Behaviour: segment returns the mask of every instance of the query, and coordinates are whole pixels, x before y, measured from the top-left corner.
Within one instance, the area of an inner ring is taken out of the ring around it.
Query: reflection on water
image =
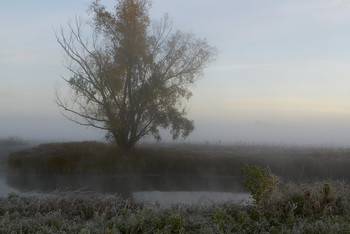
[[[19,193],[18,189],[11,186],[7,183],[8,168],[7,167],[7,158],[10,153],[17,151],[22,150],[33,147],[37,145],[37,143],[32,143],[27,145],[13,146],[0,146],[0,196],[6,196],[7,194],[12,192]]]
[[[229,202],[229,201],[237,203],[245,203],[252,200],[248,193],[243,193],[221,192],[209,192],[205,191],[197,192],[179,191],[175,192],[151,191],[142,191],[140,192],[134,192],[133,195],[134,199],[139,202],[153,203],[157,203],[162,206],[169,206],[173,204],[187,204],[189,205],[194,204],[209,205],[213,202]]]
[[[194,204],[209,205],[213,202],[226,202],[245,203],[252,200],[248,193],[237,192],[239,193],[231,192],[223,192],[201,191],[173,191],[169,192],[161,191],[139,191],[137,192],[132,192],[132,195],[136,202],[156,203],[162,206],[166,207],[170,206],[174,204],[185,204],[189,205]],[[24,190],[21,191],[9,186],[6,182],[3,174],[0,174],[0,196],[7,196],[10,192],[21,193],[25,193]],[[29,191],[36,191],[33,187],[32,190],[26,190]]]
[[[41,174],[17,172],[13,171],[6,175],[9,186],[16,188],[22,191],[28,191],[35,190],[47,192],[60,189],[78,190],[82,188],[92,191],[97,191],[107,193],[119,192],[126,193],[141,191],[209,191],[232,192],[242,192],[241,179],[233,176],[206,176],[184,175],[149,175],[145,174],[125,175],[72,175],[50,174]]]
[[[7,185],[5,178],[4,178],[1,173],[0,175],[0,196],[7,196],[8,193],[12,193],[13,192],[17,193],[20,191]]]
[[[197,191],[158,191],[146,190],[148,191],[132,190],[131,193],[136,202],[155,203],[165,207],[170,206],[173,204],[185,204],[189,205],[193,204],[210,205],[214,202],[226,202],[245,203],[252,200],[248,193],[244,193],[237,189],[238,192]],[[18,190],[8,185],[4,177],[0,175],[0,196],[5,196],[11,192],[21,193],[37,191],[44,191],[49,192],[56,189],[71,190],[84,190],[108,193],[122,192],[124,191],[112,190],[110,188],[107,190],[101,188],[80,186],[84,183],[78,183],[71,187],[58,187],[54,186],[53,188],[48,190],[46,186],[38,186],[38,183],[33,181],[38,180],[38,178],[27,176],[26,180],[21,177],[14,176],[13,178],[20,178],[21,186],[17,186]],[[41,178],[42,183],[45,184],[44,180],[52,185],[58,181],[50,177],[45,180]],[[38,189],[41,187],[46,189]],[[89,180],[90,184],[91,180]]]
[[[157,203],[163,206],[169,206],[173,204],[191,204],[195,203],[205,205],[209,205],[213,202],[246,202],[251,199],[248,193],[242,193],[242,189],[240,186],[240,178],[229,176],[225,177],[205,176],[184,176],[180,175],[174,176],[155,176],[151,175],[127,176],[68,176],[51,174],[41,175],[23,173],[13,173],[7,169],[6,160],[9,153],[20,149],[13,146],[13,148],[0,148],[0,196],[7,196],[7,194],[12,192],[26,194],[41,191],[51,192],[57,189],[66,190],[78,190],[82,188],[91,191],[95,191],[105,193],[126,192],[130,192],[137,202]],[[216,192],[218,191],[227,191],[225,192]],[[207,189],[209,191],[202,191]]]

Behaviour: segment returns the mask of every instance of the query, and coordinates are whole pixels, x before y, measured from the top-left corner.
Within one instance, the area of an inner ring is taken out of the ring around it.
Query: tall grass
[[[126,199],[116,195],[105,195],[83,192],[58,192],[33,196],[25,195],[10,194],[6,197],[0,197],[0,233],[7,233],[141,233],[350,233],[350,193],[349,186],[342,182],[325,181],[311,184],[298,185],[289,183],[281,185],[268,196],[264,196],[259,202],[246,205],[229,202],[223,203],[213,203],[209,206],[197,205],[183,205],[175,204],[168,209],[155,204],[136,203],[131,199]]]

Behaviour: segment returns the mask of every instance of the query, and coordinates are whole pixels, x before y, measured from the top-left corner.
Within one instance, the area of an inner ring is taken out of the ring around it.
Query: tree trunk
[[[112,132],[114,133],[112,133],[115,139],[117,147],[121,150],[126,152],[130,152],[131,149],[135,147],[136,141],[133,141],[127,138],[121,137],[120,137],[118,133]]]

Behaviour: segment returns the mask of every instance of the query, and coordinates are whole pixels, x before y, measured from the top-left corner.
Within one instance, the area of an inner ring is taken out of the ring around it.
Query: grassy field
[[[293,184],[281,184],[257,202],[246,205],[231,203],[213,203],[209,206],[195,205],[174,205],[168,209],[155,204],[144,204],[136,203],[132,200],[123,198],[117,195],[103,195],[94,193],[74,192],[58,192],[33,196],[10,194],[6,197],[0,197],[0,233],[141,233],[350,233],[350,191],[348,186],[341,182],[319,182],[319,183],[299,185]]]

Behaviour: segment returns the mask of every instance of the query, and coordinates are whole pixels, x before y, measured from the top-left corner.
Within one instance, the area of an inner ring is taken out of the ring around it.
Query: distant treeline
[[[27,141],[26,141],[19,137],[9,136],[11,137],[1,138],[0,139],[0,146],[19,146],[27,144]]]

